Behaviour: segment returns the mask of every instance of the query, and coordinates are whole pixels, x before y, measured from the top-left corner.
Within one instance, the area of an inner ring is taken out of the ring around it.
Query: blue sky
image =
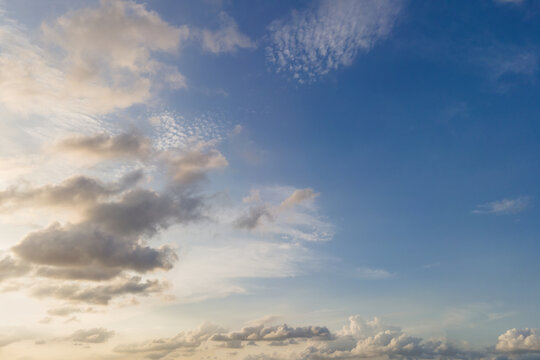
[[[538,198],[540,138],[538,89],[540,50],[540,4],[530,0],[436,1],[391,0],[237,1],[3,1],[0,5],[0,223],[0,306],[11,309],[0,328],[0,356],[15,359],[67,359],[74,349],[81,349],[81,359],[216,358],[259,360],[399,358],[534,359],[540,355],[540,317]]]

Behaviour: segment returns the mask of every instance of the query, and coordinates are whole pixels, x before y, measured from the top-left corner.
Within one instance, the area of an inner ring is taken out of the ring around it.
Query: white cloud
[[[240,32],[237,24],[232,17],[223,12],[220,15],[221,26],[217,31],[212,31],[207,29],[201,30],[200,34],[203,50],[215,53],[227,53],[234,52],[238,49],[245,48],[255,48],[256,46],[254,42],[246,35]]]
[[[530,202],[530,198],[526,197],[520,197],[512,199],[508,198],[500,200],[477,205],[475,210],[472,210],[472,213],[479,214],[514,214],[519,213],[527,209]]]
[[[157,14],[134,2],[102,0],[99,7],[72,11],[54,21],[42,24],[42,39],[47,47],[41,46],[27,35],[27,31],[10,19],[3,19],[3,24],[0,28],[0,66],[3,70],[0,76],[0,103],[12,112],[61,118],[55,122],[70,122],[71,117],[81,120],[92,121],[92,116],[106,113],[149,100],[159,83],[167,82],[175,88],[186,86],[183,78],[176,69],[155,59],[154,52],[177,52],[181,41],[187,37],[189,32],[186,27],[176,28],[167,24]]]
[[[357,55],[361,51],[368,51],[380,40],[386,37],[391,32],[401,9],[401,2],[396,0],[382,0],[378,1],[362,0],[319,0],[314,6],[302,11],[294,11],[288,17],[273,22],[269,27],[270,45],[266,48],[268,60],[276,67],[276,71],[289,73],[301,82],[314,80],[323,75],[338,68],[351,65]]]
[[[540,352],[540,335],[537,329],[518,329],[514,328],[507,331],[498,337],[498,341],[495,348],[499,351],[510,353],[535,353]]]
[[[281,203],[280,207],[284,209],[292,207],[306,201],[312,200],[318,196],[319,196],[319,193],[315,193],[313,189],[309,188],[303,189],[297,189],[286,199]]]

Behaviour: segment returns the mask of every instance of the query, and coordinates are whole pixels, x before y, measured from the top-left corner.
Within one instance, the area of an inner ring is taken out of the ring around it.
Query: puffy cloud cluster
[[[452,343],[444,339],[426,340],[406,334],[399,327],[386,325],[379,319],[365,320],[358,316],[350,316],[349,325],[344,327],[337,335],[335,340],[308,347],[302,354],[302,359],[345,359],[378,358],[386,357],[391,358],[404,358],[427,359],[441,358],[464,359],[483,358],[485,353],[472,351],[464,347]]]
[[[206,172],[227,165],[227,161],[221,153],[208,144],[194,144],[192,149],[160,151],[153,150],[149,139],[135,132],[113,135],[102,134],[76,137],[64,140],[59,144],[64,151],[82,152],[104,161],[112,159],[124,158],[140,160],[166,169],[165,185],[161,192],[141,187],[142,171],[129,172],[115,181],[105,182],[86,176],[75,176],[54,185],[15,187],[0,192],[0,209],[17,210],[24,207],[57,206],[64,207],[77,216],[75,222],[55,223],[28,234],[11,249],[12,253],[0,261],[0,280],[27,275],[50,278],[53,282],[42,286],[34,286],[31,290],[32,294],[39,297],[51,297],[71,302],[81,302],[105,305],[115,298],[131,294],[144,296],[164,291],[168,285],[157,280],[144,280],[132,273],[145,274],[159,270],[170,270],[178,258],[174,249],[168,245],[157,247],[150,245],[151,239],[164,230],[175,224],[188,224],[204,217],[205,197],[197,193],[194,185],[205,177]],[[89,281],[110,282],[99,286],[83,283]]]
[[[222,334],[214,335],[210,340],[217,341],[280,341],[292,339],[304,339],[327,340],[331,339],[332,336],[329,330],[325,327],[314,326],[300,327],[290,327],[285,324],[283,325],[267,327],[263,325],[248,327],[246,327],[237,332],[231,332],[227,334]]]
[[[142,354],[151,359],[160,359],[177,350],[185,350],[192,351],[200,346],[205,341],[215,334],[223,332],[223,329],[211,324],[204,324],[194,331],[182,332],[171,338],[160,338],[144,342],[119,345],[113,350],[118,353],[131,354]]]
[[[367,0],[319,0],[316,5],[302,11],[293,12],[287,18],[275,21],[269,27],[271,44],[266,48],[268,60],[276,67],[278,72],[286,72],[290,74],[301,82],[312,81],[325,74],[340,67],[351,65],[359,51],[368,51],[380,40],[386,37],[391,31],[401,8],[401,2],[392,0],[371,1]]]
[[[496,345],[496,349],[501,352],[508,353],[540,353],[540,335],[537,329],[518,329],[514,328],[509,330],[499,336],[498,341]]]

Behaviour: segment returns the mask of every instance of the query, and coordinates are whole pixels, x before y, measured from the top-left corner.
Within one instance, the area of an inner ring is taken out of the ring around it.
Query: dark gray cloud
[[[81,329],[76,331],[66,339],[76,342],[83,343],[103,343],[107,341],[114,336],[114,331],[110,331],[106,329],[102,328],[95,328],[91,329]]]
[[[82,136],[64,139],[57,146],[59,150],[75,153],[86,156],[90,156],[105,159],[130,158],[139,158],[143,159],[148,157],[152,150],[151,144],[149,139],[138,132],[133,131],[116,135],[112,135],[103,133],[89,136]]]
[[[129,191],[114,201],[94,204],[83,210],[83,219],[80,223],[63,225],[54,224],[44,229],[29,234],[17,245],[13,248],[13,252],[27,262],[41,266],[37,271],[37,275],[55,278],[66,279],[107,280],[119,275],[123,270],[131,270],[142,273],[158,269],[170,270],[177,259],[177,255],[172,248],[165,246],[155,248],[145,244],[145,239],[154,235],[173,224],[193,221],[199,218],[203,202],[202,197],[185,196],[181,193],[170,192],[161,194],[148,190],[137,189]]]
[[[266,205],[262,205],[260,206],[252,207],[244,214],[234,221],[234,225],[236,228],[253,229],[259,225],[262,218],[265,217],[270,220],[274,219],[270,211]]]
[[[128,269],[140,272],[145,272],[156,269],[170,269],[176,258],[174,251],[169,247],[153,248],[146,246],[137,238],[119,236],[103,230],[98,226],[88,223],[62,226],[55,224],[48,228],[30,234],[19,244],[13,248],[14,253],[23,259],[31,263],[65,268],[60,272],[56,269],[45,268],[41,270],[41,275],[52,275],[58,277],[63,274],[67,277],[75,278],[78,273],[83,278],[107,278],[111,272],[104,272],[96,268],[87,272],[90,266],[96,266],[115,269]]]
[[[79,280],[102,281],[112,279],[120,275],[124,269],[119,267],[108,268],[106,267],[99,267],[94,265],[84,266],[63,267],[45,266],[38,267],[35,273],[38,276],[56,279],[71,280]]]
[[[111,196],[119,194],[136,185],[143,177],[143,172],[139,170],[129,173],[125,175],[116,182],[108,183],[104,183],[94,178],[83,176],[74,176],[56,185],[48,185],[41,187],[31,188],[33,187],[26,188],[14,187],[4,191],[0,192],[0,208],[15,209],[22,206],[65,206],[77,208],[83,206],[87,206]]]
[[[85,286],[77,284],[46,285],[37,287],[32,290],[32,294],[37,297],[51,297],[76,303],[83,303],[103,305],[107,305],[113,298],[128,295],[133,295],[146,296],[157,293],[161,293],[168,288],[168,284],[157,280],[149,280],[143,281],[140,277],[134,276],[132,278],[106,285],[94,286]]]
[[[128,192],[118,201],[99,204],[86,210],[86,221],[91,223],[98,224],[112,233],[125,236],[132,235],[145,235],[152,236],[160,230],[165,229],[172,224],[189,222],[199,219],[203,203],[203,197],[189,196],[171,191],[161,194],[149,190],[139,189]]]
[[[332,335],[326,327],[313,326],[299,327],[294,328],[285,324],[283,325],[267,327],[263,325],[250,327],[246,327],[237,332],[231,332],[227,334],[218,334],[213,336],[210,340],[217,341],[234,341],[238,340],[243,341],[282,341],[290,339],[298,339],[302,338],[307,339],[324,340],[328,340],[332,338]]]
[[[158,247],[148,243],[160,232],[174,225],[187,223],[205,218],[206,198],[199,194],[195,182],[204,178],[207,171],[228,165],[226,159],[208,143],[195,143],[188,151],[154,151],[148,139],[135,131],[118,135],[102,134],[66,139],[57,145],[59,149],[104,159],[129,158],[153,163],[159,168],[164,166],[170,177],[165,179],[164,188],[161,192],[137,186],[144,174],[140,171],[131,172],[114,182],[106,183],[88,176],[75,176],[58,184],[39,187],[15,187],[0,193],[0,206],[64,206],[78,214],[77,223],[56,223],[27,235],[11,249],[15,260],[24,262],[27,269],[33,270],[32,276],[50,278],[49,285],[33,288],[31,293],[40,297],[51,297],[76,302],[107,304],[115,297],[129,294],[146,295],[163,291],[164,285],[156,281],[142,281],[139,277],[124,281],[135,272],[141,274],[159,270],[170,270],[178,259],[174,249],[166,245]],[[104,281],[106,285],[91,287],[77,281]],[[17,269],[10,265],[8,271],[15,275]],[[2,278],[2,263],[0,263],[0,281]]]

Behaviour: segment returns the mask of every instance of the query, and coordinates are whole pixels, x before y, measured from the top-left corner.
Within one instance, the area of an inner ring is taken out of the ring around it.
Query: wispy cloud
[[[362,268],[358,268],[356,272],[356,276],[365,279],[375,279],[373,280],[382,279],[387,279],[391,278],[395,276],[395,274],[388,271],[384,269],[373,268],[367,267],[360,267]]]
[[[224,12],[221,12],[219,16],[221,24],[220,29],[214,30],[204,29],[200,31],[199,35],[201,39],[201,43],[204,50],[213,53],[230,53],[242,48],[247,49],[256,47],[255,42],[251,40],[248,36],[242,33],[234,19]]]
[[[322,0],[302,11],[294,11],[288,17],[275,21],[269,26],[270,38],[271,43],[266,49],[268,61],[275,67],[276,71],[289,73],[300,82],[315,80],[319,77],[343,66],[350,66],[360,51],[368,51],[380,40],[386,37],[391,31],[401,10],[402,5],[400,1],[392,0],[371,1],[367,0]]]
[[[514,214],[519,213],[525,210],[529,207],[530,202],[530,198],[523,196],[524,197],[512,198],[514,199],[509,198],[477,205],[476,209],[472,210],[472,213],[477,214]]]

